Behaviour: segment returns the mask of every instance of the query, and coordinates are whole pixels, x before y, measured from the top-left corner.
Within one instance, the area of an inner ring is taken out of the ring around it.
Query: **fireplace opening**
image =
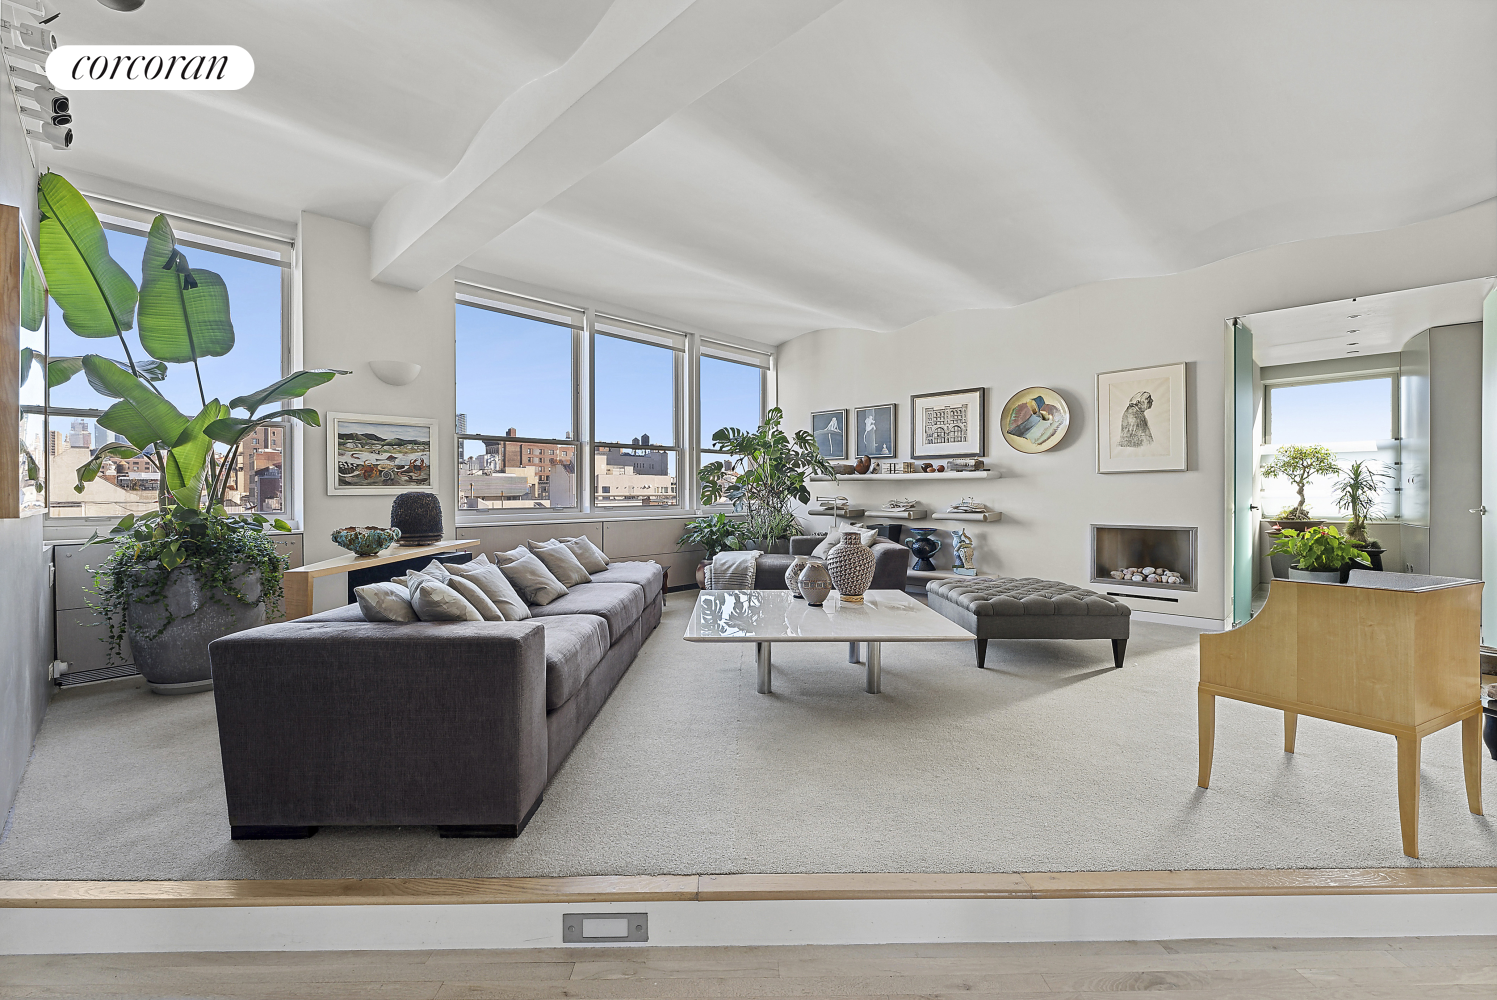
[[[1178,591],[1196,591],[1196,528],[1112,525],[1092,525],[1092,582],[1114,585]]]

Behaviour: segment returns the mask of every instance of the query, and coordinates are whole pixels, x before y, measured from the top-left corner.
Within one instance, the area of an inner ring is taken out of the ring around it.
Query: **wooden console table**
[[[1293,752],[1299,714],[1391,734],[1397,740],[1397,779],[1404,854],[1418,858],[1419,767],[1422,737],[1459,722],[1462,726],[1463,761],[1469,811],[1481,815],[1480,581],[1406,574],[1354,571],[1346,586],[1274,579],[1267,604],[1250,622],[1225,633],[1200,635],[1199,734],[1199,787],[1209,787],[1214,742],[1215,700],[1219,695],[1284,711],[1286,752]]]
[[[373,556],[359,556],[351,553],[286,571],[283,580],[285,620],[293,620],[313,614],[313,580],[319,577],[342,575],[354,570],[462,549],[479,544],[476,539],[460,539],[426,545],[405,547],[393,545]]]

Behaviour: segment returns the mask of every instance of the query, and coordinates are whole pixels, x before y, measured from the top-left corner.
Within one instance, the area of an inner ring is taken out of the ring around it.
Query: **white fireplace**
[[[1197,592],[1197,529],[1193,527],[1095,524],[1091,526],[1091,583],[1160,592],[1161,598],[1172,592]]]

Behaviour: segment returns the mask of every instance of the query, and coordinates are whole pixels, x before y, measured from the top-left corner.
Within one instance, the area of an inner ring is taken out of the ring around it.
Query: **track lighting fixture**
[[[4,0],[0,36],[3,41],[9,78],[21,116],[26,120],[28,137],[60,150],[67,150],[73,141],[71,99],[53,87],[45,74],[26,67],[42,68],[47,58],[60,44],[50,26],[61,14],[48,12],[42,0]]]
[[[63,150],[69,148],[73,140],[73,132],[70,127],[55,125],[49,122],[41,122],[38,130],[28,129],[27,135],[47,143],[56,149]]]

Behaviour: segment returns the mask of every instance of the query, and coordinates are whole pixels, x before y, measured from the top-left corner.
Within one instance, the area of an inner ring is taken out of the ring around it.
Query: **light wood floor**
[[[0,957],[0,997],[252,997],[505,998],[509,1000],[728,997],[892,997],[1081,1000],[1119,992],[1168,991],[1181,1000],[1389,1000],[1497,996],[1497,937],[1203,940],[1084,943],[919,945],[754,948],[556,949],[494,951],[127,954],[123,955]]]

